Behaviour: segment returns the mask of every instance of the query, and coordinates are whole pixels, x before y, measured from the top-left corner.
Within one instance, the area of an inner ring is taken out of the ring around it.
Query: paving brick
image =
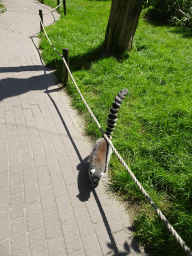
[[[65,181],[65,183],[67,186],[73,184],[77,184],[77,177],[76,177],[72,168],[72,167],[71,163],[68,163],[68,160],[65,166],[62,166],[61,170]]]
[[[53,160],[55,161],[49,161],[51,160],[47,159],[48,169],[49,167],[50,176],[53,177],[61,175],[61,170],[60,166],[57,161],[57,159]]]
[[[62,195],[57,197],[56,196],[57,210],[58,208],[59,217],[61,222],[66,221],[70,219],[74,218],[73,213],[72,207],[69,199],[68,195]]]
[[[51,138],[54,145],[57,156],[59,162],[62,163],[62,161],[63,157],[68,156],[67,153],[66,148],[65,150],[65,145],[62,140],[60,135],[59,135],[55,133],[53,134],[54,133],[49,134],[51,135]]]
[[[91,194],[89,199],[86,203],[86,206],[89,213],[90,218],[92,223],[95,224],[96,224],[103,221],[102,215],[97,204],[95,199],[92,193]]]
[[[15,142],[15,144],[18,143],[18,137],[17,130],[16,129],[12,129],[12,130],[7,129],[7,136],[9,147],[12,143],[12,146]]]
[[[29,231],[29,236],[30,248],[31,256],[47,256],[48,254],[48,250],[47,250],[45,234],[43,229],[41,228],[30,232]]]
[[[95,190],[95,197],[97,197],[99,201],[102,206],[107,205],[110,203],[109,199],[110,197],[108,193],[106,193],[106,191],[104,190],[106,190],[102,183],[102,180],[101,180],[99,185]]]
[[[79,158],[74,159],[76,160],[70,160],[72,166],[74,171],[74,174],[76,178],[77,179],[79,178],[77,177],[85,172],[86,173],[88,169],[86,165],[85,164],[85,168],[83,168],[83,164],[84,165],[79,159]]]
[[[54,193],[56,197],[61,195],[65,195],[67,193],[64,181],[62,176],[56,176],[52,178],[52,181]]]
[[[62,223],[62,227],[65,240],[67,251],[68,254],[71,253],[79,251],[82,249],[83,249],[82,243],[80,239],[79,231],[78,230],[74,219],[73,219],[66,221]]]
[[[99,243],[103,253],[103,255],[110,255],[108,256],[118,255],[118,250],[116,246],[115,240],[113,234],[111,233],[110,226],[108,226],[108,223],[104,222],[100,222],[94,226],[94,228],[96,232],[97,237],[99,241]]]
[[[1,165],[0,163],[0,169],[5,169],[3,170],[8,169],[8,156],[7,152],[0,152],[0,161]]]
[[[82,159],[84,159],[89,156],[91,151],[93,147],[90,146],[90,142],[89,145],[89,147],[86,142],[86,138],[82,137],[78,136],[80,137],[75,138],[75,143],[76,147],[80,153]]]
[[[49,256],[66,256],[67,254],[63,238],[61,237],[55,237],[57,238],[48,239],[47,242],[49,252]]]
[[[13,111],[14,109],[15,117],[19,116],[23,118],[24,118],[23,115],[23,110],[20,104],[19,104],[15,106],[14,105]],[[20,101],[18,97],[16,98],[11,98],[13,99],[11,100],[16,99],[16,102],[19,103],[20,103]]]
[[[79,155],[78,157],[79,152],[77,147],[76,146],[74,140],[73,142],[73,138],[71,141],[68,137],[65,136],[64,138],[65,142],[65,144],[64,144],[67,149],[67,155],[69,156],[70,160],[79,160]]]
[[[19,97],[15,96],[17,97],[12,97],[11,102],[12,100],[12,105],[13,107],[20,106],[21,103],[20,102]]]
[[[3,211],[5,211],[10,204],[9,195],[9,188],[7,187],[2,187],[4,188],[0,188],[0,212]]]
[[[15,156],[17,157],[11,158],[9,160],[9,169],[11,174],[17,173],[21,173],[22,171],[22,166],[20,156]]]
[[[20,151],[19,142],[16,146],[15,142],[14,145],[15,146],[9,145],[9,157],[11,158],[20,157]]]
[[[80,206],[82,207],[78,207],[74,208],[74,212],[77,222],[81,236],[85,236],[89,235],[90,236],[94,236],[95,234],[92,223],[91,222],[88,212],[85,206]]]
[[[10,240],[3,240],[5,241],[1,241],[0,244],[0,255],[3,256],[10,256],[11,255],[10,252]]]
[[[11,255],[14,256],[30,256],[30,252],[28,248],[22,248],[21,250],[13,252],[12,253]]]
[[[45,228],[46,236],[49,239],[57,237],[62,235],[61,228],[60,224],[59,219],[58,213],[56,207],[51,207],[53,208],[43,209],[43,215]]]
[[[112,232],[114,233],[118,231],[120,231],[124,229],[124,227],[119,215],[118,215],[116,210],[114,208],[112,204],[108,204],[110,205],[104,205],[103,208],[104,212],[110,227]]]
[[[28,151],[31,147],[30,142],[29,140],[29,137],[28,136],[24,136],[21,138],[19,138],[20,149],[23,150],[27,149]]]
[[[38,130],[37,131],[36,127],[33,129],[28,129],[28,132],[30,140],[31,146],[33,151],[40,151],[42,146],[41,145],[41,140]]]
[[[123,231],[122,231],[114,234],[115,241],[119,251],[119,253],[124,254],[130,254],[134,256],[142,253],[138,246],[137,245],[136,241],[130,234],[129,236]]]
[[[13,194],[23,192],[23,183],[22,172],[17,172],[19,173],[10,173],[10,194]]]
[[[25,200],[26,204],[29,204],[34,202],[38,202],[39,200],[38,187],[36,183],[32,180],[28,180],[28,181],[24,183],[24,188]]]
[[[47,166],[42,166],[44,167],[37,167],[36,170],[37,175],[38,179],[39,186],[42,186],[47,185],[51,183],[50,179],[49,170]]]
[[[54,147],[52,143],[48,138],[47,140],[43,141],[42,142],[43,147],[44,151],[45,154],[47,159],[49,158],[51,161],[51,159],[55,159],[57,158],[56,153]]]
[[[79,252],[74,252],[71,254],[69,255],[74,256],[86,256],[85,252],[83,251],[77,251]]]
[[[119,200],[115,198],[117,197],[114,197],[110,199],[110,204],[112,204],[114,208],[114,209],[120,218],[121,222],[124,227],[124,229],[128,234],[132,234],[133,232],[133,227],[129,213],[127,209],[127,205],[126,207],[125,203],[124,203]]]
[[[67,186],[67,188],[71,202],[73,207],[79,206],[83,204],[78,197],[79,197],[79,193],[78,186],[77,184],[73,184],[69,186]]]
[[[40,203],[38,202],[34,202],[36,203],[28,204],[27,203],[26,209],[27,225],[28,231],[36,230],[37,229],[42,227],[43,220],[42,219],[42,214],[40,206]]]
[[[5,138],[0,138],[0,152],[4,152],[3,151],[7,152],[8,148],[7,142],[7,138],[3,137]]]
[[[29,108],[30,106],[28,99],[23,99],[20,101],[23,109]]]
[[[41,200],[42,208],[44,209],[48,208],[53,207],[56,205],[53,191],[52,185],[48,185],[50,184],[42,186],[40,188],[40,192]]]
[[[33,156],[35,165],[37,167],[42,167],[47,165],[47,164],[44,153],[42,152],[44,151],[36,151],[38,152],[33,152]]]
[[[26,149],[22,149],[21,152],[21,160],[22,164],[30,163],[34,160],[33,159],[32,153],[30,148],[24,148]]]
[[[27,230],[26,221],[24,217],[20,217],[11,221],[11,231],[12,251],[15,251],[20,249],[24,247],[28,247],[28,237]]]
[[[24,136],[28,136],[28,130],[26,126],[19,126],[19,128],[17,130],[18,137],[20,138]]]
[[[9,176],[8,167],[2,167],[1,165],[0,172],[0,188],[7,187],[9,186],[9,179],[8,174]]]
[[[4,110],[2,105],[1,107],[0,105],[0,118],[4,118],[5,116]]]
[[[12,134],[13,134],[15,130],[16,132],[16,126],[14,117],[14,113],[13,111],[10,111],[6,112],[6,117],[5,115],[6,119],[6,123],[7,133],[11,135]]]
[[[8,98],[5,102],[4,100],[4,110],[5,112],[9,112],[12,111],[13,108],[12,105],[11,99],[8,100]]]
[[[23,115],[18,114],[20,115],[15,114],[15,124],[16,122],[18,137],[20,133],[19,134],[20,129],[24,127],[25,125],[25,121]]]
[[[85,236],[82,237],[82,239],[84,248],[87,256],[103,256],[102,250],[101,249],[98,243],[97,237],[93,234]]]
[[[0,121],[0,138],[5,138],[7,135],[6,126],[4,118],[1,118]]]
[[[39,130],[39,138],[41,139],[42,143],[47,143],[45,144],[50,143],[51,143],[51,137],[48,131],[43,130]]]
[[[23,193],[16,193],[18,194],[14,194],[10,196],[10,200],[11,202],[10,207],[11,219],[14,219],[20,217],[24,217],[25,212],[25,208],[24,199]]]
[[[29,162],[27,162],[23,164],[22,165],[22,170],[24,183],[30,181],[34,181],[34,183],[37,182],[37,177],[35,171],[35,167],[33,161]]]
[[[35,119],[37,126],[37,128],[40,130],[46,130],[47,128],[46,124],[43,119],[42,121],[42,118],[40,118],[36,119],[38,118]]]
[[[34,127],[35,129],[35,121],[33,117],[32,111],[29,109],[23,109],[23,111],[25,119],[26,124],[28,128],[33,128]]]

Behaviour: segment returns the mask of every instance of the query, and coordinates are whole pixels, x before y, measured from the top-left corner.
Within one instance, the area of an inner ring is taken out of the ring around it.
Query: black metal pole
[[[39,10],[39,15],[42,22],[43,24],[43,17],[42,10]],[[44,31],[43,30],[43,28],[41,22],[40,23],[40,32]]]
[[[66,0],[63,0],[63,5],[64,11],[64,15],[66,15]]]
[[[60,3],[60,0],[57,0],[57,7]],[[59,12],[59,8],[58,6],[58,10]]]
[[[68,71],[64,63],[63,64],[63,85],[66,86],[68,81]],[[63,56],[68,66],[69,66],[69,50],[67,48],[63,48]]]

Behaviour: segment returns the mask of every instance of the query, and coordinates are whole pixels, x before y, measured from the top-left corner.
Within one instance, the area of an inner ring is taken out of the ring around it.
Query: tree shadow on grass
[[[107,58],[113,56],[107,51],[106,50],[106,46],[104,42],[101,43],[101,44],[96,47],[91,49],[87,52],[83,54],[81,54],[74,56],[70,57],[70,48],[69,51],[69,65],[71,72],[83,69],[87,69],[86,70],[90,69],[91,63],[98,60],[103,58]],[[62,59],[56,60],[58,59],[53,59],[53,60],[47,63],[46,62],[47,66],[56,68],[59,74],[62,74],[63,62],[63,60]]]
[[[72,72],[82,70],[82,69],[89,70],[93,62],[101,60],[101,59],[113,57],[113,56],[110,52],[106,50],[106,45],[104,41],[101,44],[85,53],[70,57],[70,49],[69,52],[69,67],[71,71]],[[60,76],[58,77],[62,77],[63,67],[63,60],[61,59],[55,59],[45,64],[49,67],[56,69],[56,74]],[[130,57],[126,54],[124,55],[120,54],[116,56],[117,61],[121,61],[123,57],[124,58],[126,58]]]
[[[170,14],[168,14],[162,13],[154,9],[150,9],[152,10],[148,10],[144,15],[144,19],[150,24],[157,27],[166,27],[171,30],[170,31],[171,33],[178,34],[182,35],[184,38],[191,38],[192,36],[192,28],[183,27],[179,27],[173,24],[170,19]]]
[[[150,8],[145,11],[144,9],[144,11],[143,18],[149,23],[154,26],[159,26],[157,27],[166,26],[170,26],[170,14],[168,13],[163,13],[155,9],[150,9]]]
[[[185,38],[192,38],[192,28],[179,27],[175,27],[171,29],[170,32],[174,34],[179,34],[183,36]]]
[[[106,52],[106,47],[105,42],[102,42],[102,43],[95,48],[94,48],[87,52],[81,55],[74,56],[70,58],[70,62],[71,70],[74,71],[84,69],[88,70],[89,69],[90,69],[92,62],[97,61],[103,58],[108,58],[112,56],[107,50]]]
[[[87,0],[90,1],[98,2],[105,1],[106,2],[107,1],[111,1],[109,0]]]

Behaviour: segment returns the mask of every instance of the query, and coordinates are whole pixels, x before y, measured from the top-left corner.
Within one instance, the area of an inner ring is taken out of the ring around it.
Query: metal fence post
[[[63,3],[64,15],[66,15],[66,0],[63,0]]]
[[[39,15],[42,22],[43,24],[43,17],[42,10],[39,10]],[[40,23],[40,32],[44,31],[43,30],[43,28],[41,22]]]
[[[66,86],[68,81],[68,71],[64,63],[63,64],[63,85]],[[69,66],[69,50],[67,48],[63,48],[63,56],[68,66]]]

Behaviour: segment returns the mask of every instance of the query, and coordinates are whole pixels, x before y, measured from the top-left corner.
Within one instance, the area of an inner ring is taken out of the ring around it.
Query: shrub
[[[151,6],[163,16],[168,16],[172,20],[173,24],[183,26],[191,27],[192,25],[192,1],[190,0],[150,0],[150,6]]]

